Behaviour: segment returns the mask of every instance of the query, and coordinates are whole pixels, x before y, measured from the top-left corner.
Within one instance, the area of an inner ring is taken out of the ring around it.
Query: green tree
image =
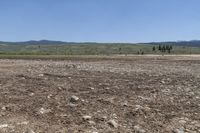
[[[154,47],[153,45],[152,51],[155,51],[156,49],[155,45]]]
[[[159,45],[158,48],[159,51],[163,50],[162,49],[161,45]]]
[[[119,54],[122,54],[122,48],[120,46],[119,50]]]
[[[166,46],[164,44],[162,47],[162,52],[165,52],[166,50]]]

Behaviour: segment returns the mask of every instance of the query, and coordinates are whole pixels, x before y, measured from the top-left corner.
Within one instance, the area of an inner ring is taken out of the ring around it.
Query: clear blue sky
[[[16,41],[37,40],[46,39],[53,40],[70,41],[83,42],[87,41],[108,42],[140,42],[159,41],[182,40],[191,40],[200,39],[200,0],[0,0],[0,40],[5,41]]]

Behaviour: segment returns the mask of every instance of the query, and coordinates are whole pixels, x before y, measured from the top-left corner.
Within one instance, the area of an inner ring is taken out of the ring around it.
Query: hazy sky
[[[200,0],[0,0],[0,40],[5,41],[14,41],[37,40],[45,39],[54,40],[70,41],[83,42],[87,41],[108,42],[138,42],[159,41],[182,40],[191,40],[200,39]]]

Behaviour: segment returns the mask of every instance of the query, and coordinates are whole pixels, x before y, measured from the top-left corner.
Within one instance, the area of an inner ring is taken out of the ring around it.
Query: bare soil
[[[30,60],[0,59],[0,132],[3,133],[88,133],[145,133],[182,133],[186,132],[191,133],[200,133],[200,58],[191,56],[167,57],[152,56],[150,57],[132,57],[120,59],[98,59],[86,60],[82,59],[70,60]]]

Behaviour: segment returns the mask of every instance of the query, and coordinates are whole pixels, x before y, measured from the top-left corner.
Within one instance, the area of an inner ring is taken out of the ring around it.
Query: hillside
[[[44,40],[38,40],[40,41],[33,40],[29,40],[31,41],[17,42],[8,42],[0,41],[0,44],[15,45],[62,45],[77,44],[75,45],[84,44],[99,44],[103,45],[108,44],[136,44],[136,43],[105,43],[89,42],[68,42],[60,41]],[[200,47],[200,40],[193,40],[191,41],[177,41],[161,42],[157,42],[141,43],[137,43],[138,44],[153,45],[168,45],[183,46],[196,47]]]

